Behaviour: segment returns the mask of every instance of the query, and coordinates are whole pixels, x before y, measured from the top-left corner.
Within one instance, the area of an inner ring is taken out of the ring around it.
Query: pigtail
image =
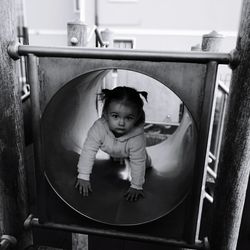
[[[148,98],[148,93],[145,91],[138,91],[138,95],[139,94],[144,97],[144,98],[148,103],[147,96]]]
[[[108,89],[102,89],[102,93],[107,97],[109,96],[112,90]]]
[[[104,101],[110,97],[111,91],[110,89],[103,89],[100,91],[102,92],[97,94],[99,98],[99,100]]]

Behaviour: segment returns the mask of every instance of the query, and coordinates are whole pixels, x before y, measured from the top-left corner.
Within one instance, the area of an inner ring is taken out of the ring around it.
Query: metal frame
[[[185,248],[196,249],[202,249],[204,250],[209,249],[207,238],[202,241],[198,241],[194,244],[190,244],[184,241],[179,241],[172,239],[168,239],[147,235],[131,233],[124,232],[117,230],[111,230],[99,229],[87,227],[81,227],[73,225],[67,225],[55,223],[39,223],[38,218],[35,218],[30,214],[25,221],[24,225],[26,229],[34,227],[45,229],[50,229],[59,230],[78,233],[96,235],[100,236],[113,237],[130,240],[137,240],[150,243],[155,243]]]
[[[33,54],[39,57],[60,57],[83,58],[107,59],[128,60],[149,61],[153,61],[157,62],[161,61],[170,62],[180,62],[207,63],[211,61],[215,61],[219,64],[227,64],[232,65],[238,62],[238,57],[236,53],[221,53],[199,52],[175,52],[153,51],[136,50],[106,49],[100,49],[96,48],[94,49],[79,47],[53,47],[39,46],[21,45],[17,43],[11,43],[8,48],[8,52],[10,56],[14,59],[18,59],[22,56],[26,56],[29,54]]]
[[[207,174],[209,174],[216,182],[220,153],[220,149],[222,141],[222,137],[224,126],[224,118],[225,120],[227,101],[228,103],[229,88],[223,84],[223,82],[219,80],[216,84],[216,93],[219,89],[225,95],[224,98],[224,102],[222,112],[220,118],[219,128],[218,135],[219,135],[218,140],[218,148],[215,153],[215,155],[213,155],[210,151],[210,145],[207,146],[207,149],[209,149],[207,153],[207,161],[205,164],[205,168],[204,172],[202,188],[201,192],[200,205],[199,211],[198,218],[196,233],[196,240],[200,239],[199,238],[200,228],[202,219],[202,215],[204,199],[206,199],[212,204],[214,200],[214,199],[213,195],[208,194],[205,189],[207,185]],[[209,136],[211,137],[213,132],[214,115],[216,103],[216,95],[215,93],[212,118],[210,122],[210,131],[211,135]],[[213,162],[214,160],[214,169],[211,169],[209,165],[209,157]],[[209,143],[211,141],[210,137]]]
[[[40,86],[38,76],[37,57],[32,54],[28,54],[28,67],[29,69],[28,74],[28,78],[30,83],[31,93],[31,100],[32,106],[31,104],[32,118],[32,125],[34,145],[34,154],[36,183],[33,183],[32,187],[36,187],[36,195],[41,194],[45,195],[45,183],[44,185],[45,179],[43,178],[39,178],[43,173],[42,167],[44,166],[43,161],[43,157],[40,157],[43,155],[42,150],[42,139],[40,127],[40,123],[41,111],[39,98],[40,92]],[[37,208],[39,213],[41,215],[40,211],[44,210],[45,204],[38,199],[38,204]],[[43,218],[40,219],[43,220]]]
[[[39,102],[39,82],[36,61],[38,57],[58,57],[81,58],[111,59],[122,60],[129,60],[163,62],[182,62],[208,64],[205,89],[206,94],[203,103],[203,108],[209,107],[209,115],[203,113],[201,117],[202,124],[199,141],[205,142],[209,143],[209,120],[212,114],[213,97],[214,93],[217,68],[218,64],[228,64],[234,67],[238,62],[237,53],[221,53],[199,52],[162,52],[154,51],[99,49],[93,49],[74,47],[45,47],[22,45],[12,43],[8,48],[9,55],[14,59],[18,59],[22,56],[28,56],[29,72],[29,81],[31,83],[31,96],[32,100],[33,124],[35,149],[36,173],[41,173],[43,164],[40,155],[42,155],[42,143],[40,133],[40,118],[41,112]],[[66,225],[51,223],[39,223],[37,218],[30,218],[29,226],[45,228],[58,229],[77,232],[115,237],[159,243],[196,249],[207,249],[207,244],[202,243],[188,244],[187,242],[179,241],[146,235],[122,232],[114,230],[103,230],[84,227]],[[195,177],[200,181],[194,182],[192,196],[193,199],[198,205],[201,192],[198,188],[202,186],[202,176],[205,170],[197,172]],[[193,226],[189,232],[189,238],[191,242],[195,242],[194,238],[199,210],[198,206],[192,211],[192,215],[188,222]],[[195,169],[199,168],[199,163],[204,163],[207,152],[202,152],[201,156],[197,158]],[[38,188],[43,187],[42,183],[38,183]],[[43,204],[39,204],[38,209],[42,208]],[[39,218],[39,222],[43,222],[43,218]],[[212,81],[212,90],[210,84]],[[206,150],[210,150],[208,146]],[[40,189],[40,193],[44,191]],[[42,182],[45,180],[39,180]]]
[[[199,205],[194,212],[197,216],[194,216],[195,223],[196,227],[195,232],[195,237],[197,241],[200,228],[202,209],[203,205],[203,201],[205,193],[204,191],[206,180],[206,172],[207,172],[206,168],[208,163],[210,148],[212,133],[212,127],[214,119],[215,105],[216,103],[214,97],[217,86],[216,78],[218,65],[217,62],[210,62],[208,65],[207,75],[206,79],[205,90],[206,95],[204,101],[208,101],[207,105],[210,107],[208,116],[202,115],[204,117],[203,120],[204,127],[201,133],[205,138],[200,141],[207,141],[207,145],[205,154],[201,154],[206,157],[200,161],[204,164],[203,173],[199,172],[196,173],[200,173],[200,176],[196,176],[195,179],[201,180],[196,187],[194,187],[193,193],[195,193],[195,198],[199,199]],[[212,81],[216,84],[212,85],[213,89],[211,89],[208,83]],[[198,144],[199,146],[199,141]]]

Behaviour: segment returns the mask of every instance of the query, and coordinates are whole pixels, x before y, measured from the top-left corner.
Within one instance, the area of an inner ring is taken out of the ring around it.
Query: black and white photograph
[[[250,0],[91,0],[0,0],[0,203],[0,250],[218,250],[250,250],[250,189],[249,185],[250,161]]]

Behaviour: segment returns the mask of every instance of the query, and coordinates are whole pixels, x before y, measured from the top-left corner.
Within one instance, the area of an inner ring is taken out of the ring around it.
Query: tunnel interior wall
[[[207,66],[205,64],[189,63],[161,62],[130,61],[120,60],[88,59],[71,59],[67,59],[53,58],[39,58],[39,68],[41,83],[41,111],[43,112],[46,106],[56,92],[62,87],[76,77],[89,72],[116,68],[135,71],[150,76],[163,84],[173,91],[184,103],[187,107],[198,127],[201,121],[200,118],[201,106],[203,101],[205,86],[205,79]]]

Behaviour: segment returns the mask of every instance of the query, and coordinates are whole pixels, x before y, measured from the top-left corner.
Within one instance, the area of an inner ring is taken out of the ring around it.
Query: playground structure
[[[41,224],[42,220],[40,220],[40,222],[38,223],[35,222],[37,222],[35,218],[34,220],[31,221],[31,224],[35,226],[35,225],[38,226],[44,227],[42,226],[47,227],[45,226],[53,228],[59,228],[56,223],[54,224],[47,223],[47,224],[45,223]],[[229,55],[225,58],[228,58],[223,62],[229,63],[230,59],[229,60],[227,59],[231,57]],[[155,240],[156,242],[156,238],[151,238],[149,237],[147,238],[153,241]],[[125,235],[121,236],[123,235],[118,233],[115,235],[122,237]],[[22,54],[22,51],[23,48],[20,47],[20,54]],[[93,230],[92,233],[98,232],[98,230]],[[107,235],[112,235],[112,232],[107,233],[106,231]],[[33,51],[32,55],[33,53],[37,55],[38,55],[36,51]],[[79,228],[78,226],[79,231],[84,232],[84,231],[83,227],[81,231]],[[32,60],[32,56],[29,56],[29,59]],[[227,172],[230,172],[231,166],[230,167],[228,171],[227,169]],[[230,207],[229,209],[230,211],[234,209]],[[170,58],[170,60],[168,57],[169,61],[170,61],[174,60]],[[137,234],[136,237],[139,239],[140,238]],[[239,148],[237,148],[236,153],[238,152]],[[238,168],[236,169],[240,171],[239,172],[242,170]],[[219,232],[223,233],[221,232],[226,232],[222,230],[220,231]],[[133,238],[132,235],[129,235],[129,237]],[[72,232],[75,228],[71,228]],[[30,53],[32,52],[32,48],[31,47]],[[226,184],[226,182],[224,186],[222,185],[223,187],[226,186],[227,186]],[[201,246],[197,246],[196,244],[197,249],[198,247],[202,247]],[[218,241],[217,240],[217,244],[220,244]],[[87,57],[90,55],[84,55]],[[221,183],[219,184],[223,184],[223,182],[219,182]],[[34,62],[33,66],[36,65]],[[226,189],[222,188],[222,190],[224,190]],[[242,164],[243,163],[239,164],[241,166]],[[88,231],[87,229],[85,228],[86,231]],[[202,59],[202,56],[200,55],[197,56],[201,56]],[[210,91],[206,91],[206,93],[208,92]],[[232,163],[235,161],[231,161]],[[243,176],[245,175],[241,175],[239,176]],[[246,49],[245,46],[244,49]],[[244,66],[243,64],[242,68]],[[32,68],[35,69],[35,67]],[[34,96],[33,99],[35,99]],[[238,98],[234,99],[237,100],[237,99]],[[161,240],[163,240],[162,237]],[[245,45],[247,44],[242,44]],[[240,82],[242,81],[237,81]],[[33,93],[35,94],[34,91]],[[221,204],[223,203],[222,201]],[[230,240],[229,243],[231,242]],[[23,50],[24,51],[26,49]],[[220,57],[219,55],[218,57]],[[35,90],[34,88],[33,90]],[[35,106],[34,108],[36,108]],[[222,195],[221,197],[223,197]],[[220,225],[219,223],[218,225]],[[103,234],[105,234],[104,232]],[[133,235],[135,236],[135,234]],[[160,240],[159,238],[158,240]],[[179,242],[181,242],[180,240]],[[176,241],[175,243],[177,243]],[[222,244],[224,243],[220,243]],[[244,39],[243,40],[244,42]],[[41,53],[41,50],[40,51]],[[40,55],[41,57],[41,54]],[[121,57],[122,59],[122,56]],[[35,63],[35,60],[34,61]],[[211,64],[210,65],[211,67]],[[210,76],[211,78],[211,75]],[[234,89],[235,91],[235,88]],[[235,115],[235,112],[234,113]],[[235,127],[234,128],[235,130]],[[39,168],[38,169],[39,171]],[[220,206],[219,207],[220,209]],[[225,220],[226,222],[226,219]],[[89,231],[91,233],[90,231],[92,230]],[[166,242],[167,244],[167,241]]]
[[[99,222],[115,225],[135,225],[145,223],[159,218],[166,214],[173,209],[184,199],[190,187],[192,176],[195,154],[196,129],[186,108],[183,115],[182,122],[173,135],[157,145],[148,147],[147,150],[152,160],[153,167],[147,171],[144,189],[146,198],[132,204],[126,201],[123,196],[129,186],[125,166],[120,166],[106,157],[106,155],[100,155],[94,167],[92,182],[93,189],[95,190],[92,195],[87,198],[82,197],[74,187],[76,179],[76,167],[80,152],[88,130],[91,125],[98,117],[96,103],[96,97],[103,79],[107,73],[105,69],[87,73],[77,77],[69,82],[61,89],[57,92],[46,107],[42,119],[43,136],[45,145],[44,149],[45,161],[45,171],[46,177],[50,185],[63,200],[70,206],[81,214]],[[150,204],[155,204],[153,209]],[[140,88],[139,82],[137,87]]]
[[[219,63],[230,63],[232,57],[228,54],[198,53],[163,53],[139,51],[95,50],[72,48],[49,48],[20,45],[17,51],[20,55],[28,55],[29,75],[31,86],[35,148],[36,172],[36,185],[38,189],[38,217],[40,224],[52,223],[72,224],[77,225],[75,231],[82,230],[81,222],[91,226],[96,232],[108,224],[117,230],[116,226],[134,226],[129,228],[135,234],[139,230],[135,226],[141,225],[139,231],[143,232],[149,232],[155,237],[155,241],[163,240],[171,244],[170,237],[176,245],[185,246],[189,241],[194,248],[203,248],[205,243],[195,243],[195,234],[201,183],[206,159],[209,123],[212,112],[214,91],[216,83],[216,70]],[[97,161],[93,175],[93,184],[96,191],[94,195],[84,200],[74,188],[76,165],[80,148],[86,134],[86,130],[97,116],[95,101],[100,86],[100,82],[107,72],[113,69],[133,71],[147,76],[154,79],[168,88],[176,94],[184,104],[185,110],[180,126],[167,140],[148,148],[148,152],[152,157],[153,167],[146,177],[145,192],[147,198],[133,204],[126,203],[121,194],[128,188],[128,183],[118,178],[116,172],[119,168],[110,167],[110,162],[103,160]],[[175,224],[175,230],[164,230],[170,225],[169,221],[173,220],[172,215],[176,208],[180,210],[174,216],[184,219]],[[165,225],[164,229],[159,232],[159,223]],[[12,51],[13,47],[9,51],[14,57],[17,53]],[[120,230],[128,235],[127,228]],[[102,190],[103,185],[106,189],[105,196]],[[56,201],[55,195],[61,199]]]

